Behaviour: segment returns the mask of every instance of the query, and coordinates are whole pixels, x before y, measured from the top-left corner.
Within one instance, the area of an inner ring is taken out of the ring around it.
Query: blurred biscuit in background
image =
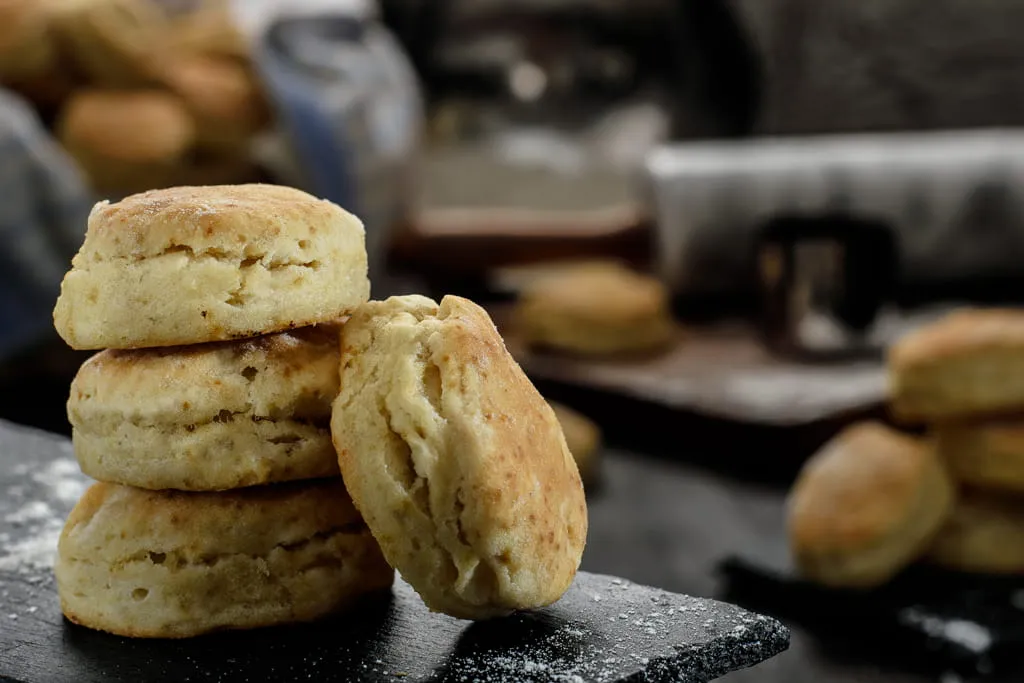
[[[999,490],[1024,494],[1024,418],[1003,418],[998,420],[957,423],[943,423],[935,426],[933,431],[936,445],[939,453],[956,479],[970,486],[984,489]]]
[[[202,55],[227,58],[246,62],[250,56],[249,48],[241,32],[235,23],[228,3],[224,0],[216,1],[210,0],[194,11],[171,18],[169,29],[169,41],[176,54]]]
[[[927,557],[931,562],[949,568],[963,571],[998,574],[1024,573],[1024,500],[973,491],[962,496],[954,508],[951,517],[931,544]]]
[[[128,88],[155,85],[157,67],[169,54],[169,25],[167,16],[160,5],[152,0],[61,0],[54,4],[55,10],[52,14],[52,25],[62,50],[71,65],[86,80],[93,84],[105,87]]]
[[[176,170],[195,142],[195,130],[193,120],[181,100],[172,94],[161,91],[126,91],[82,90],[71,97],[58,118],[56,129],[59,140],[87,174],[94,188],[101,193],[126,193],[167,186],[172,180]]]
[[[517,328],[525,341],[531,345],[584,355],[598,355],[653,351],[667,347],[675,336],[676,328],[671,315],[667,290],[659,281],[614,262],[593,262],[569,267],[559,272],[549,273],[525,285],[520,294],[515,313]]]
[[[592,482],[598,475],[599,462],[598,457],[601,444],[601,432],[597,424],[579,412],[563,404],[548,400],[562,428],[568,447],[574,458],[584,483]]]
[[[917,421],[940,421],[993,414],[1004,414],[1024,409],[1024,311],[1012,309],[967,309],[953,312],[937,322],[910,333],[898,341],[889,351],[890,401],[894,414],[902,419]]]
[[[798,568],[809,579],[828,586],[870,588],[886,582],[923,553],[948,518],[954,502],[956,489],[935,451],[922,441],[899,433],[877,422],[850,426],[819,450],[803,467],[789,495],[787,515],[790,544]]]
[[[201,147],[243,156],[248,153],[248,144],[268,123],[270,118],[267,104],[254,75],[245,65],[225,58],[202,56],[191,56],[174,60],[163,69],[162,78],[170,90],[179,96],[195,120],[197,145]]]
[[[47,8],[48,0],[0,0],[0,81],[5,83],[18,82],[50,73],[58,59],[58,50],[50,31]]]

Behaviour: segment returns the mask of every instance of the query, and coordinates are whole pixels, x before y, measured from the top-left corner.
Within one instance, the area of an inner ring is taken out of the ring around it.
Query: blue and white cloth
[[[81,173],[44,127],[30,104],[10,92],[0,90],[0,362],[52,333],[52,312],[61,281],[84,236],[87,216],[95,200]]]
[[[258,7],[261,15],[257,21],[242,21],[252,46],[255,64],[276,111],[279,134],[285,138],[303,176],[296,182],[312,194],[329,199],[358,215],[365,222],[371,274],[382,267],[390,228],[404,215],[411,197],[415,157],[422,133],[423,107],[416,75],[401,46],[363,2],[344,3],[309,0],[248,4],[248,0],[243,5],[253,14]]]

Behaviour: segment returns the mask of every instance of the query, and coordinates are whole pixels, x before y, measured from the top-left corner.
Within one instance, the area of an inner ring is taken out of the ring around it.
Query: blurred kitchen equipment
[[[807,359],[822,359],[881,352],[883,348],[870,335],[883,308],[893,297],[898,265],[895,236],[884,222],[852,219],[840,214],[814,219],[781,217],[769,222],[755,238],[758,282],[762,299],[761,330],[767,346],[773,350],[799,355]]]
[[[422,104],[415,75],[404,53],[387,29],[377,22],[373,3],[361,0],[295,0],[289,3],[234,0],[233,9],[241,29],[253,45],[254,60],[276,111],[280,128],[261,145],[263,161],[278,180],[332,200],[360,216],[366,226],[371,273],[381,270],[392,230],[407,214],[412,195],[412,175],[422,127]]]
[[[1017,281],[1024,273],[1024,132],[987,131],[776,138],[749,141],[699,142],[661,147],[648,156],[641,179],[641,192],[655,225],[655,267],[677,298],[748,296],[754,300],[758,287],[755,243],[765,226],[781,217],[823,222],[834,216],[886,226],[893,234],[900,265],[895,294],[898,298],[911,290],[941,289],[947,295],[967,290],[970,284],[995,280]]]

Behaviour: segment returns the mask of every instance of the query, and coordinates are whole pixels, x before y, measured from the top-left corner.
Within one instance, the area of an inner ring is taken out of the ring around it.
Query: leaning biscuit
[[[1024,311],[1007,309],[971,310],[953,312],[941,320],[907,335],[896,344],[889,352],[890,398],[895,415],[908,420],[943,420],[996,412],[1008,412],[1024,407]]]
[[[795,483],[788,500],[788,531],[796,564],[807,577],[824,585],[867,588],[884,583],[911,562],[926,548],[947,518],[953,505],[954,489],[949,477],[933,450],[916,440],[876,423],[865,423],[848,428],[826,445],[805,464]]]
[[[56,577],[63,612],[72,623],[128,637],[182,638],[225,629],[242,629],[313,620],[342,610],[360,595],[390,587],[394,575],[346,494],[339,479],[220,493],[154,492],[102,482],[91,487],[72,511],[59,541]]]
[[[599,262],[568,268],[562,272],[545,276],[524,287],[516,307],[516,319],[523,339],[532,345],[581,354],[608,354],[649,351],[663,348],[674,336],[674,325],[669,309],[667,292],[660,282],[614,263]]]
[[[75,349],[117,348],[122,349],[193,344],[246,337],[336,320],[369,298],[364,228],[358,219],[336,205],[291,188],[254,184],[230,186],[180,187],[137,194],[116,203],[99,202],[90,214],[85,240],[63,282],[54,313],[55,329]]]
[[[82,365],[72,384],[68,408],[76,455],[84,473],[97,480],[153,489],[220,490],[268,483],[339,475],[329,427],[331,403],[338,393],[338,326],[326,325],[246,340],[171,348],[100,352]]]
[[[941,423],[934,428],[935,443],[939,453],[956,479],[973,487],[1009,492],[1024,493],[1024,422],[1019,417],[1006,419],[959,423]]]
[[[954,508],[950,518],[931,544],[926,557],[932,563],[949,568],[963,571],[998,574],[1013,574],[1024,573],[1024,502],[1015,498],[976,491],[971,491],[960,499]]]
[[[473,302],[449,295],[440,304],[419,295],[368,303],[357,310],[342,331],[341,392],[334,406],[332,426],[343,477],[356,505],[380,543],[386,558],[420,594],[429,608],[463,618],[485,618],[550,604],[568,590],[580,562],[587,530],[587,509],[580,477],[554,414],[509,354],[488,315]]]

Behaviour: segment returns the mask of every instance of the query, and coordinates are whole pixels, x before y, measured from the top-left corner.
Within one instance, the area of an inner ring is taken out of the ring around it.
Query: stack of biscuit
[[[789,536],[796,563],[807,577],[827,585],[864,588],[881,585],[911,563],[919,560],[954,570],[992,574],[1024,573],[1024,310],[959,310],[900,339],[889,351],[890,410],[901,423],[927,427],[926,437],[913,436],[876,423],[851,426],[813,456],[801,471],[789,498]]]
[[[1009,309],[968,309],[957,311],[901,340],[890,353],[891,397],[893,413],[902,421],[927,424],[936,451],[962,489],[961,501],[930,553],[932,561],[958,570],[999,573],[1024,573],[1024,554],[1020,543],[1024,536],[1024,311]]]
[[[100,481],[88,490],[69,517],[59,544],[56,571],[63,611],[74,623],[133,637],[186,637],[210,631],[310,620],[338,610],[366,592],[390,586],[396,568],[432,609],[463,618],[486,618],[550,604],[567,590],[579,565],[588,529],[581,478],[555,414],[513,360],[486,311],[468,300],[448,295],[440,303],[415,295],[370,302],[363,228],[360,221],[337,206],[296,190],[260,185],[156,190],[96,206],[53,313],[58,332],[75,349],[104,349],[83,365],[72,386],[68,409],[76,455],[84,472]]]
[[[338,392],[338,322],[369,297],[362,223],[338,207],[295,190],[264,185],[156,190],[113,204],[101,203],[91,212],[85,241],[64,281],[54,314],[57,331],[75,349],[103,349],[84,364],[72,384],[68,408],[76,456],[84,473],[97,480],[72,512],[60,542],[56,571],[64,612],[72,621],[125,636],[183,637],[224,628],[243,628],[311,619],[339,610],[362,593],[391,586],[393,573],[343,488],[329,429],[331,403]]]

